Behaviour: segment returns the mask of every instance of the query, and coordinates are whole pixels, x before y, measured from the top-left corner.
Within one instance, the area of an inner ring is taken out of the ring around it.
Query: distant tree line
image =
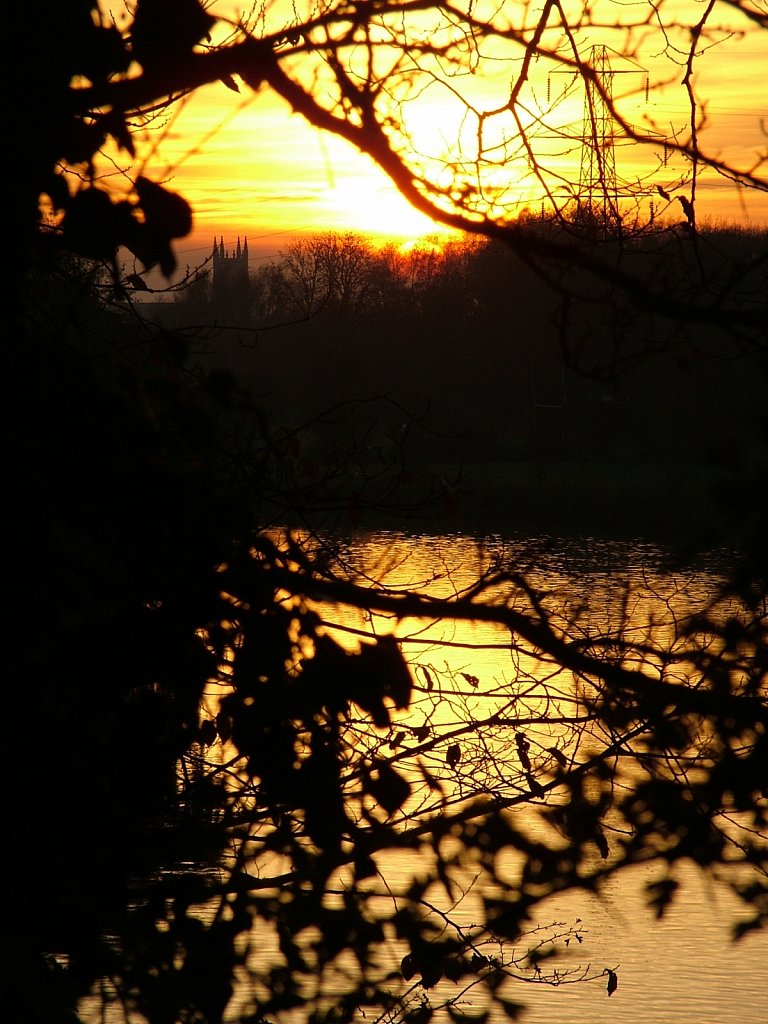
[[[200,351],[233,369],[283,425],[298,426],[343,403],[358,403],[332,430],[327,418],[310,433],[314,455],[351,431],[367,441],[373,459],[407,428],[409,457],[418,463],[453,467],[530,462],[633,467],[638,482],[646,465],[648,502],[709,502],[720,475],[753,457],[764,384],[763,352],[750,329],[740,333],[738,323],[663,319],[653,311],[639,311],[632,298],[593,288],[582,278],[578,265],[559,271],[520,258],[506,246],[471,236],[424,240],[406,249],[375,246],[360,234],[327,232],[297,239],[251,275],[239,305],[216,303],[215,280],[205,273],[182,294],[174,311],[179,321],[204,326]],[[617,266],[676,296],[727,286],[740,294],[744,309],[759,309],[766,289],[765,231],[706,226],[693,237],[686,223],[654,224],[599,245],[612,250]],[[584,227],[531,217],[531,228],[550,238],[585,231]],[[675,467],[668,486],[658,467]],[[633,482],[619,475],[617,487]]]
[[[530,269],[528,261],[504,259],[506,248],[475,235],[427,235],[406,245],[376,244],[358,231],[328,231],[298,237],[269,261],[259,264],[249,275],[249,282],[234,310],[217,302],[214,276],[209,261],[191,275],[186,286],[176,294],[178,301],[231,324],[243,323],[262,328],[281,326],[292,321],[372,317],[381,312],[404,321],[417,317],[433,320],[436,310],[443,310],[446,321],[455,313],[463,320],[483,313],[491,319],[520,296],[520,276]],[[718,274],[744,275],[738,294],[759,304],[764,277],[762,257],[766,243],[765,229],[703,225],[694,239],[684,223],[648,224],[621,238],[599,240],[601,247],[671,290],[684,284],[690,290],[703,285],[718,286]],[[560,235],[589,239],[591,228],[550,217],[529,217],[526,223],[532,231],[551,238]],[[629,358],[663,347],[659,340],[647,339],[645,351],[636,349]],[[527,305],[535,305],[538,295],[529,295]],[[580,366],[581,370],[601,369],[594,364]],[[575,364],[578,352],[565,353]]]

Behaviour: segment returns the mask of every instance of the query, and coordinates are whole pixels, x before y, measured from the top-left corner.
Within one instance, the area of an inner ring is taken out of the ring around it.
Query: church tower
[[[249,286],[248,266],[249,260],[247,237],[242,246],[239,235],[236,247],[232,252],[225,250],[223,235],[218,242],[214,239],[212,255],[213,275],[213,304],[218,313],[229,317],[242,314],[247,305]]]

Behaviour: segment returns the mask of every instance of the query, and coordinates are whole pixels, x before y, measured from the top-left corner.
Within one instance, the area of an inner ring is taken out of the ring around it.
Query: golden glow
[[[213,237],[247,236],[250,243],[277,251],[293,233],[354,230],[379,241],[388,237],[401,243],[436,232],[437,224],[411,208],[376,164],[344,141],[315,130],[271,93],[236,93],[219,83],[199,90],[160,133],[156,126],[147,134],[154,151],[144,171],[185,195],[195,211],[194,235],[182,243],[191,264],[209,254]],[[499,59],[492,62],[493,75],[465,76],[454,83],[457,90],[470,96],[475,112],[468,118],[450,90],[436,84],[399,111],[431,175],[443,162],[460,157],[470,183],[478,112],[498,111],[497,117],[483,122],[483,141],[496,165],[486,181],[494,191],[492,213],[514,218],[526,206],[538,209],[542,185],[530,171],[524,149],[515,142],[516,123],[504,107],[518,62]],[[766,135],[760,120],[764,99],[758,87],[768,63],[768,39],[763,31],[740,38],[735,36],[704,52],[696,66],[697,85],[710,100],[709,119],[699,139],[708,152],[764,175],[766,162]],[[685,136],[688,127],[682,66],[658,61],[659,38],[652,38],[638,56],[638,65],[648,68],[652,87],[644,96],[644,75],[617,77],[613,88],[635,126]],[[768,193],[741,189],[713,171],[702,171],[697,187],[698,218],[768,226]],[[691,171],[683,160],[678,168],[658,165],[639,145],[616,147],[617,174],[629,181],[648,180],[649,196],[660,183],[667,190]],[[532,129],[554,172],[551,188],[563,196],[578,186],[580,146],[575,140],[544,139],[545,128]],[[562,87],[543,60],[529,72],[534,101]],[[562,123],[578,134],[582,101],[572,96],[562,108]],[[695,0],[679,0],[679,9],[701,11]],[[524,10],[523,3],[508,5],[510,20]],[[279,15],[280,4],[269,4],[270,18]],[[446,169],[438,178],[448,184],[452,174]],[[599,40],[590,38],[585,30],[585,48]],[[669,86],[655,88],[665,78]]]
[[[333,230],[355,230],[377,241],[411,239],[446,229],[413,208],[372,160],[345,141],[312,128],[277,97],[265,93],[244,102],[223,86],[214,85],[200,91],[167,127],[149,169],[189,199],[195,214],[194,237],[184,249],[199,247],[209,252],[214,235],[229,238],[239,235],[281,247],[286,235]]]

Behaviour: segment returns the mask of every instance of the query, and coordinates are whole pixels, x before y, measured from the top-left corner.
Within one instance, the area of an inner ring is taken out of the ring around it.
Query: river
[[[528,1006],[520,1019],[526,1024],[768,1024],[768,935],[751,933],[734,945],[729,936],[729,924],[736,912],[735,898],[722,886],[709,880],[692,862],[682,866],[678,899],[659,922],[645,906],[643,886],[655,874],[652,865],[642,865],[611,881],[601,898],[570,894],[552,899],[540,908],[540,924],[579,922],[581,942],[570,942],[557,961],[570,968],[577,964],[618,967],[619,987],[609,998],[604,977],[588,983],[549,986],[521,981],[517,997]],[[382,581],[395,592],[407,587],[442,596],[461,593],[489,566],[525,572],[526,578],[569,610],[580,608],[585,629],[611,629],[617,620],[629,618],[629,627],[641,630],[652,620],[658,632],[670,628],[671,621],[711,597],[717,587],[724,552],[703,552],[695,565],[679,565],[670,549],[642,540],[619,542],[596,538],[510,537],[435,536],[384,532],[357,536],[339,547],[338,558],[348,573]],[[425,625],[405,621],[396,626],[404,651],[419,663],[467,673],[498,686],[528,670],[519,657],[512,659],[498,627]],[[345,625],[385,633],[395,628],[391,620],[361,617]]]

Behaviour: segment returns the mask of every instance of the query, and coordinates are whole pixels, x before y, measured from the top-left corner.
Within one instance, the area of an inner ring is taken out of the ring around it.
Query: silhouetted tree
[[[677,866],[686,858],[723,877],[748,911],[737,933],[765,924],[766,640],[764,508],[739,491],[739,561],[705,607],[679,609],[670,596],[662,629],[651,619],[642,635],[626,630],[631,593],[611,630],[594,636],[580,615],[500,560],[483,566],[474,585],[440,594],[387,587],[309,531],[279,534],[267,517],[277,494],[302,511],[302,491],[291,476],[298,438],[274,435],[231,373],[190,371],[184,335],[143,324],[129,305],[108,306],[89,277],[89,264],[114,264],[119,245],[169,275],[175,265],[173,242],[190,231],[192,211],[184,198],[140,173],[126,175],[123,195],[101,176],[100,151],[110,138],[141,166],[134,128],[176,98],[208,82],[273,88],[315,123],[353,141],[378,161],[412,202],[456,226],[502,240],[562,291],[600,302],[616,288],[628,303],[756,346],[765,343],[753,282],[757,260],[710,291],[692,283],[687,295],[626,265],[566,226],[517,225],[492,219],[499,200],[468,181],[497,145],[467,166],[457,161],[445,187],[410,165],[400,100],[442,68],[451,83],[481,60],[485,42],[510,37],[523,56],[509,111],[537,52],[593,79],[591,67],[548,41],[548,18],[571,44],[579,31],[548,3],[526,29],[507,24],[503,5],[483,24],[471,5],[345,4],[254,34],[244,22],[219,41],[217,24],[196,0],[139,0],[134,19],[119,25],[90,0],[23,8],[13,29],[26,75],[15,78],[13,151],[23,168],[13,186],[13,228],[22,285],[13,292],[6,397],[10,413],[8,563],[11,725],[5,730],[7,848],[15,858],[5,903],[11,944],[4,955],[4,1008],[14,1021],[74,1021],[89,993],[158,1024],[222,1021],[226,1013],[256,1023],[297,1013],[316,1022],[353,1020],[363,1007],[381,1019],[426,1020],[473,989],[482,1007],[516,1016],[515,977],[546,978],[547,938],[536,933],[515,953],[543,898],[571,887],[591,891],[627,866],[654,859],[664,870],[649,894],[660,915],[675,895]],[[408,665],[399,642],[367,625],[375,614],[390,620],[480,622],[497,626],[517,668],[511,685],[499,688],[470,671],[442,675],[427,661]],[[482,868],[495,887],[480,896],[474,926],[458,915],[468,869]],[[758,178],[701,153],[695,136],[672,147],[758,188]],[[387,864],[400,855],[423,857],[424,869],[395,889]],[[765,17],[752,4],[715,4],[762,29]],[[248,436],[232,438],[233,410],[248,416]],[[708,26],[702,21],[689,48],[688,73]],[[617,986],[615,965],[600,965],[609,996]],[[340,635],[344,608],[363,617]]]

